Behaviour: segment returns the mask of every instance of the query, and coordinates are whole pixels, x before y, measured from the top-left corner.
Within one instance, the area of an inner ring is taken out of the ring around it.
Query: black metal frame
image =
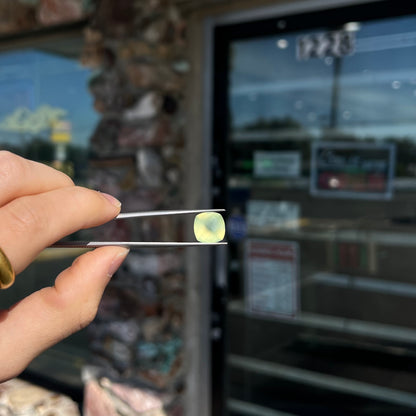
[[[367,21],[416,14],[416,2],[409,2],[405,0],[382,0],[338,7],[335,5],[327,9],[272,17],[259,20],[251,20],[235,23],[215,26],[213,30],[213,60],[211,84],[213,88],[213,96],[211,112],[212,116],[212,156],[211,177],[213,193],[211,206],[229,208],[227,197],[227,181],[229,173],[229,164],[227,146],[229,119],[227,104],[229,78],[228,77],[229,48],[232,42],[238,40],[255,38],[310,29],[323,28],[328,30],[337,29],[348,21]],[[218,416],[226,414],[227,378],[226,353],[227,289],[218,285],[214,277],[214,267],[213,267],[211,283],[211,327],[221,328],[222,337],[211,339],[211,384],[212,400],[211,405],[212,415]],[[284,21],[284,26],[276,24],[280,21]]]

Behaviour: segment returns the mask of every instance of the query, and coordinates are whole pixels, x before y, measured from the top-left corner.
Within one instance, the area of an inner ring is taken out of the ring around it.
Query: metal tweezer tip
[[[132,242],[110,241],[92,241],[88,242],[80,241],[64,241],[62,242],[60,241],[49,247],[54,248],[96,248],[106,246],[118,246],[130,248],[140,248],[163,247],[181,247],[204,246],[210,246],[227,245],[227,242],[208,243],[194,242]]]
[[[124,213],[120,213],[115,219],[135,218],[139,217],[158,216],[167,215],[192,214],[194,213],[213,212],[222,212],[226,209],[208,209],[206,210],[166,210],[152,211],[148,211]]]

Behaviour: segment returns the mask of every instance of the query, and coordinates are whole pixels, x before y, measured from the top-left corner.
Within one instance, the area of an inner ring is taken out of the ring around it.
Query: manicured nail
[[[128,254],[129,253],[129,249],[127,248],[121,247],[119,253],[115,255],[110,265],[107,273],[109,277],[113,276],[114,274],[118,269],[121,265]]]
[[[120,208],[121,204],[121,202],[117,199],[111,195],[106,193],[100,192],[101,195],[105,198],[113,205],[118,208]]]

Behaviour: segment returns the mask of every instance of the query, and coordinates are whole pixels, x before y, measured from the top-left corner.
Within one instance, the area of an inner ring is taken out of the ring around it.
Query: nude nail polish
[[[122,247],[119,252],[119,253],[114,256],[108,270],[107,275],[110,277],[114,275],[114,274],[122,264],[129,252],[129,249]]]
[[[106,193],[100,192],[101,195],[105,198],[113,205],[118,208],[121,206],[121,202],[117,199],[111,195]]]

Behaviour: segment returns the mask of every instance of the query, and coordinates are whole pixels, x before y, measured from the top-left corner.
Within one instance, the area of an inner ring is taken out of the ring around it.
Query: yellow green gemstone
[[[225,223],[223,217],[219,213],[213,212],[204,212],[196,215],[194,222],[194,233],[197,241],[204,243],[215,243],[220,241],[224,239],[225,233]]]

